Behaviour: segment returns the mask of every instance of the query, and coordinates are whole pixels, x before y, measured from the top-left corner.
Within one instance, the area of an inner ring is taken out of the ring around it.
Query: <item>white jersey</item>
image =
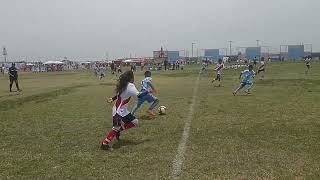
[[[128,104],[132,96],[138,96],[139,94],[139,92],[133,83],[128,83],[126,90],[121,93],[122,94],[118,95],[117,100],[113,107],[113,111],[112,115],[114,116],[117,114],[121,116],[122,117],[126,116],[131,112],[129,111],[128,110]]]
[[[221,74],[224,68],[224,64],[223,63],[219,64],[219,62],[216,66],[215,70],[217,71],[217,74]]]

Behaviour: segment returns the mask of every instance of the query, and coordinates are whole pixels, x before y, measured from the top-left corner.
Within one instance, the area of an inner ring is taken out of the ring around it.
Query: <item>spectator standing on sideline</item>
[[[15,66],[15,63],[12,63],[12,65],[9,69],[9,73],[8,71],[10,83],[9,88],[10,86],[10,92],[12,92],[12,86],[13,82],[15,82],[17,90],[20,92],[22,90],[19,88],[18,79],[18,71]]]

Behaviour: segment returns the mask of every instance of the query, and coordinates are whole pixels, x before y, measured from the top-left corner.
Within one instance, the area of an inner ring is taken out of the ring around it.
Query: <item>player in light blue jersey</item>
[[[250,94],[250,89],[252,88],[253,84],[251,80],[250,79],[255,77],[256,73],[253,70],[253,65],[249,65],[249,69],[242,71],[240,75],[239,79],[242,77],[243,78],[241,82],[239,87],[233,92],[233,95],[236,95],[238,91],[245,87],[247,87],[246,91],[244,91],[248,94]]]
[[[142,104],[146,101],[150,104],[151,104],[147,112],[150,116],[155,116],[155,114],[153,111],[158,105],[159,104],[159,100],[151,93],[155,93],[156,91],[153,85],[152,84],[151,72],[150,71],[146,71],[145,73],[145,77],[141,82],[141,92],[149,92],[143,96],[138,98],[137,102],[133,108],[131,113],[134,114],[135,114],[137,110],[141,107]]]

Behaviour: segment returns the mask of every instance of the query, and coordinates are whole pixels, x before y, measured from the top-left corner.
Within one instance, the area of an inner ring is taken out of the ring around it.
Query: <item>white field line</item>
[[[172,178],[176,180],[179,179],[182,172],[182,168],[185,157],[186,146],[189,136],[190,129],[194,111],[194,107],[196,102],[197,94],[199,83],[200,76],[199,74],[195,83],[192,100],[189,108],[188,115],[185,121],[184,130],[178,147],[176,156],[174,160],[173,161]]]

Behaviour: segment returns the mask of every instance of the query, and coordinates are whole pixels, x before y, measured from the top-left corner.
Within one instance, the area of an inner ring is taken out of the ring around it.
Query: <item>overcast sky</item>
[[[106,56],[107,51],[110,58],[134,56],[152,56],[152,51],[159,49],[162,45],[169,50],[191,49],[191,42],[197,42],[195,49],[228,47],[228,40],[234,41],[233,46],[255,46],[257,39],[262,40],[262,44],[278,48],[280,44],[289,44],[312,43],[314,51],[320,51],[320,0],[0,0],[0,46],[6,46],[10,59],[18,59],[22,57],[37,58],[58,58],[66,56],[71,59],[100,59]]]

